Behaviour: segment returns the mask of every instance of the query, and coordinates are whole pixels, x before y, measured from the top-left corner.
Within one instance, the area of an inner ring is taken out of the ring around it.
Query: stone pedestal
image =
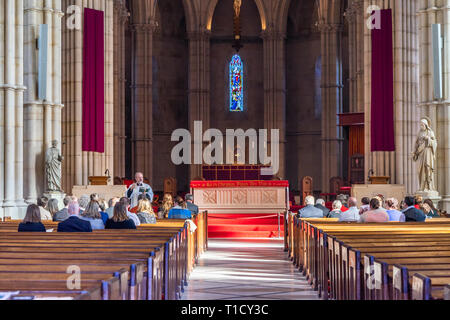
[[[44,196],[48,198],[50,201],[50,199],[54,199],[58,200],[58,208],[61,209],[65,207],[63,201],[66,196],[66,194],[62,192],[57,192],[51,191],[53,192],[48,192],[44,193]]]
[[[422,200],[429,199],[433,202],[433,203],[436,208],[440,207],[439,206],[439,204],[442,199],[438,191],[418,191],[417,193],[416,191],[416,196],[420,196],[424,199]]]

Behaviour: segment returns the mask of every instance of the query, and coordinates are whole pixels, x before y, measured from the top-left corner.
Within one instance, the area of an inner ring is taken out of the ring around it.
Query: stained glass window
[[[232,57],[230,64],[230,72],[229,70],[230,78],[230,112],[240,112],[244,111],[244,101],[243,78],[243,63],[240,56],[237,54]]]

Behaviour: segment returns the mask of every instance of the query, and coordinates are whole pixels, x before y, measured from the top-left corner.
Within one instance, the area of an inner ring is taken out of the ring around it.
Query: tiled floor
[[[209,240],[209,250],[201,257],[198,265],[191,275],[188,286],[182,296],[182,300],[318,300],[317,293],[312,290],[303,276],[294,268],[292,263],[288,260],[287,255],[283,250],[283,242],[278,240],[234,240],[228,239],[226,240]]]

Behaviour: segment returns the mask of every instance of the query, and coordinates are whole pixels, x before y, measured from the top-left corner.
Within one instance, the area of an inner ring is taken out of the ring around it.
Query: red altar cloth
[[[280,180],[272,181],[263,181],[256,180],[252,181],[191,181],[190,188],[218,188],[239,187],[289,187],[289,181],[278,181]]]

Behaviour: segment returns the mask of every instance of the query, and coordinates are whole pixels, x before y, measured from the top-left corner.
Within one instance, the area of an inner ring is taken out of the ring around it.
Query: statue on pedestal
[[[434,181],[434,175],[436,158],[437,142],[435,135],[431,127],[431,121],[427,118],[422,118],[420,125],[421,129],[416,140],[415,150],[413,154],[413,159],[418,165],[418,174],[420,185],[420,191],[427,192],[436,192],[436,189]]]
[[[61,181],[62,172],[61,168],[62,166],[62,162],[64,158],[61,154],[60,150],[57,147],[59,142],[55,140],[52,143],[52,147],[48,149],[46,153],[45,164],[46,186],[46,192],[62,192]]]

